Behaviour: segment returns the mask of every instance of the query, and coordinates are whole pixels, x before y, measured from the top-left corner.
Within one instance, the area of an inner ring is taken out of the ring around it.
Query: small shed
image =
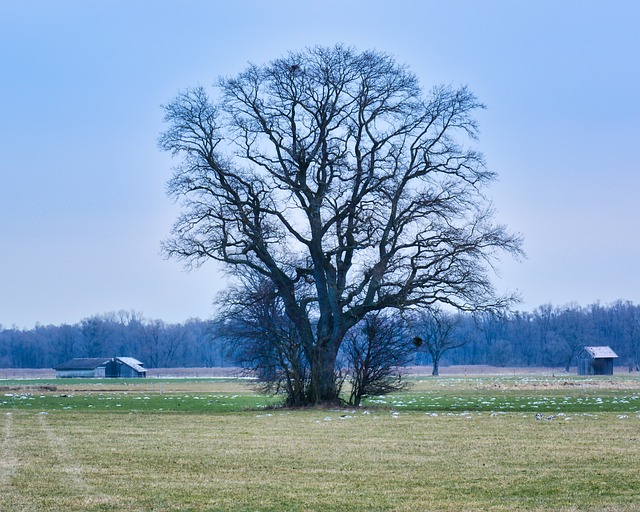
[[[56,378],[142,378],[146,377],[146,370],[141,362],[131,357],[116,357],[114,358],[75,358],[65,362],[55,367],[56,374]]]
[[[614,359],[618,358],[617,354],[608,346],[585,346],[581,352],[577,355],[578,363],[578,375],[613,375]]]

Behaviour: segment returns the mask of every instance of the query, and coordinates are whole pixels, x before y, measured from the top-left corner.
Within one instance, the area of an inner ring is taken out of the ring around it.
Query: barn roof
[[[589,353],[594,359],[605,358],[618,358],[618,355],[608,346],[585,346],[583,350]]]
[[[60,364],[53,369],[58,371],[79,370],[93,370],[110,362],[116,360],[140,373],[146,373],[147,370],[143,367],[143,363],[132,357],[118,357],[114,358],[75,358]]]
[[[94,369],[107,364],[112,358],[74,358],[59,365],[53,368],[58,371],[70,370],[94,370]]]
[[[143,373],[147,371],[143,366],[143,363],[131,357],[117,357],[116,360],[117,360],[133,369],[138,372]]]

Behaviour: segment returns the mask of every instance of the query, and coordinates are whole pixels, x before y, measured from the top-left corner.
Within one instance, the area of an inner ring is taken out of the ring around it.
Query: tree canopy
[[[374,51],[361,52],[340,45],[296,51],[262,66],[251,65],[236,77],[220,78],[213,97],[202,87],[189,88],[164,107],[167,128],[160,138],[160,147],[182,158],[168,186],[169,194],[181,201],[182,209],[171,238],[164,243],[165,252],[194,266],[212,258],[241,273],[243,267],[271,281],[300,339],[311,370],[310,404],[336,400],[335,362],[345,334],[368,314],[390,308],[402,309],[440,304],[468,311],[497,309],[508,305],[514,297],[496,294],[491,281],[492,266],[501,252],[520,255],[520,238],[493,222],[493,208],[483,191],[495,177],[473,145],[479,132],[473,113],[484,107],[466,87],[438,86],[424,92],[415,75],[388,55]]]

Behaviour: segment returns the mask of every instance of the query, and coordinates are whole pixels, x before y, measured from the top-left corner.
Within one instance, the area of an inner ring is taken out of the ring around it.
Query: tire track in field
[[[91,504],[108,503],[112,500],[110,497],[100,492],[85,480],[85,471],[82,464],[78,461],[68,443],[66,438],[58,434],[53,426],[48,423],[45,415],[40,415],[39,418],[41,428],[45,435],[51,452],[51,469],[59,474],[62,481],[65,482],[71,491],[83,496],[87,505]]]
[[[9,485],[17,469],[18,461],[15,451],[14,434],[14,426],[12,413],[7,413],[4,417],[4,423],[2,435],[2,441],[0,445],[0,489]]]

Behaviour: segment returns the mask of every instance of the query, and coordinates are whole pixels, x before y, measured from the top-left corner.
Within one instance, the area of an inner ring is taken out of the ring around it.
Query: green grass
[[[416,379],[412,391],[374,400],[363,409],[314,409],[294,411],[270,408],[274,400],[254,393],[239,381],[175,380],[140,384],[101,382],[59,384],[54,391],[37,391],[42,382],[18,383],[0,393],[0,511],[288,511],[461,511],[637,511],[640,486],[640,385],[627,379],[575,380],[569,386],[550,377],[536,382],[487,377],[482,379]],[[553,419],[535,420],[536,412]]]
[[[519,412],[554,413],[561,412],[565,413],[628,412],[640,412],[640,391],[630,391],[624,392],[613,390],[592,391],[576,394],[556,390],[546,391],[531,391],[523,392],[509,390],[492,392],[457,392],[407,393],[375,398],[365,401],[368,406],[380,406],[384,405],[401,410],[444,412]]]
[[[246,382],[239,379],[152,379],[141,381],[140,379],[118,380],[73,379],[52,381],[4,381],[0,387],[0,412],[4,409],[25,409],[49,412],[59,410],[86,410],[133,413],[150,412],[216,413],[229,411],[255,410],[274,406],[280,403],[282,399],[255,394]]]
[[[116,393],[100,392],[88,395],[80,393],[76,394],[28,394],[16,394],[0,397],[0,411],[7,409],[27,409],[47,412],[65,410],[90,411],[91,410],[116,413],[173,412],[196,413],[218,413],[227,411],[254,410],[271,406],[279,403],[279,399],[253,395],[225,393],[152,394],[148,393],[142,394],[123,392]]]

